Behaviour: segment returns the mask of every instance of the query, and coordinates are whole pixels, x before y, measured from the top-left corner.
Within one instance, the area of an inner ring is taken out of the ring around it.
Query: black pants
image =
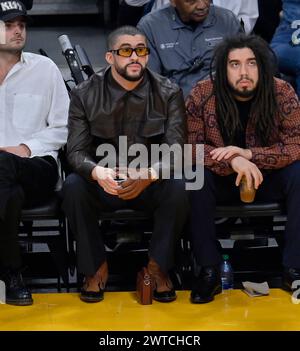
[[[160,182],[153,183],[140,194],[137,198],[127,201],[118,198],[105,192],[97,183],[88,181],[76,174],[72,174],[67,177],[63,187],[63,207],[77,242],[77,259],[79,272],[88,275],[94,275],[99,267],[105,259],[105,249],[103,240],[98,223],[101,212],[107,211],[111,211],[124,208],[129,208],[148,211],[154,214],[154,227],[149,249],[149,256],[155,260],[160,266],[162,270],[166,272],[171,268],[174,263],[174,254],[176,241],[182,233],[189,208],[189,204],[184,182],[177,180],[167,180]]]
[[[53,157],[49,156],[28,158],[22,158],[13,154],[2,151],[0,151],[0,264],[4,267],[15,269],[21,268],[21,259],[18,241],[17,241],[21,211],[22,208],[37,205],[48,197],[53,191],[58,178],[57,165]]]
[[[203,266],[216,265],[220,263],[221,259],[216,240],[215,226],[214,222],[216,203],[222,203],[239,202],[239,189],[235,185],[236,174],[224,177],[218,176],[205,168],[204,181],[204,185],[202,189],[198,191],[191,191],[191,233],[193,250],[197,263]],[[264,176],[264,181],[260,186],[256,193],[256,201],[266,202],[267,201],[281,201],[286,204],[287,216],[287,221],[285,231],[285,245],[283,255],[283,266],[300,269],[300,161],[296,161],[288,166],[279,170],[275,170]]]

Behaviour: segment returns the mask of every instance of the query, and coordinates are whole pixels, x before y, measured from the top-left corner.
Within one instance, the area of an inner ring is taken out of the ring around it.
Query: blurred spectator
[[[120,26],[125,25],[131,25],[136,26],[142,16],[152,11],[154,11],[164,6],[169,4],[171,2],[168,0],[122,0],[119,9],[119,18],[118,22]]]
[[[184,0],[171,0],[171,5],[153,12],[143,17],[138,24],[138,28],[142,30],[147,36],[151,52],[149,58],[149,68],[169,78],[180,86],[183,90],[184,96],[188,94],[197,81],[202,80],[208,77],[211,59],[215,46],[221,42],[225,36],[230,36],[243,31],[236,16],[230,11],[226,9],[210,5],[211,0],[203,0],[190,3]]]
[[[270,42],[277,27],[279,23],[279,14],[282,8],[282,0],[258,0],[259,16],[255,25],[254,29],[254,33],[260,36],[268,42]]]
[[[236,15],[243,25],[244,29],[247,34],[251,33],[253,29],[259,15],[258,8],[258,0],[229,0],[231,1],[225,0],[213,0],[214,5],[226,8],[232,11]]]
[[[128,25],[136,26],[142,16],[143,16],[144,12],[145,5],[150,1],[148,0],[123,0],[120,4],[119,9],[118,22],[119,26]]]
[[[282,0],[283,9],[282,16],[278,27],[271,42],[271,46],[277,57],[280,72],[295,77],[297,95],[300,96],[300,30],[296,30],[300,27],[300,0]]]

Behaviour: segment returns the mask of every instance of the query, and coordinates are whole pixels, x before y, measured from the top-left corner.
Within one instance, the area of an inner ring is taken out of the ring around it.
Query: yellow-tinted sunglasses
[[[114,50],[108,50],[111,52],[118,55],[118,56],[127,57],[131,57],[134,51],[135,52],[137,56],[142,57],[150,54],[150,49],[147,47],[139,47],[135,48],[125,47],[127,48],[122,48]]]

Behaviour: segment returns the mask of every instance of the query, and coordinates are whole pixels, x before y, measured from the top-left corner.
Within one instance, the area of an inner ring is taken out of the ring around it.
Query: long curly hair
[[[216,97],[216,111],[219,125],[225,144],[230,145],[233,141],[236,132],[242,128],[239,116],[237,105],[229,85],[227,75],[227,63],[229,52],[235,49],[248,48],[252,50],[255,56],[258,67],[259,78],[250,113],[254,117],[255,125],[255,131],[262,145],[267,145],[270,134],[274,133],[275,121],[275,114],[278,110],[278,107],[275,95],[275,90],[274,75],[276,71],[276,59],[274,53],[263,39],[257,36],[240,34],[236,36],[225,39],[216,49],[210,67],[210,76],[213,83],[213,93]]]

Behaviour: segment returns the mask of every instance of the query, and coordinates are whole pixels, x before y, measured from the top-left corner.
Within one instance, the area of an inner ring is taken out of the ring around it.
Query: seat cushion
[[[31,220],[48,219],[57,218],[60,212],[61,201],[59,197],[55,194],[52,195],[46,202],[38,206],[23,209],[22,212],[21,216],[21,220]]]
[[[245,203],[233,204],[227,204],[217,205],[216,217],[245,217],[264,216],[285,215],[285,209],[283,203],[271,202],[265,203],[253,202],[255,203],[243,204]]]
[[[122,210],[118,210],[111,212],[103,212],[101,215],[100,219],[103,220],[115,220],[113,219],[122,220],[132,220],[136,219],[141,220],[147,219],[151,217],[151,215],[146,212],[142,211],[138,211],[130,209],[120,209]]]

